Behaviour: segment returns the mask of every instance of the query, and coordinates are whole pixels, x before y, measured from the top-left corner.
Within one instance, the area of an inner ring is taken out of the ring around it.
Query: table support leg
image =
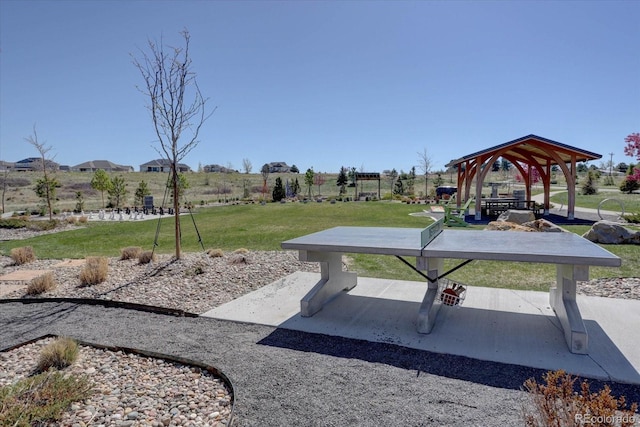
[[[420,307],[417,320],[417,330],[419,333],[428,334],[432,331],[441,304],[434,304],[438,295],[438,279],[439,271],[443,270],[444,260],[440,258],[417,258],[417,268],[426,272],[427,277],[435,281],[434,283],[428,281],[428,287]]]
[[[556,287],[550,289],[550,304],[562,326],[566,341],[569,348],[572,353],[581,354],[588,354],[588,337],[586,329],[576,302],[576,282],[589,280],[588,266],[568,265],[557,265],[557,280]]]
[[[357,283],[357,275],[353,272],[347,272],[342,270],[342,254],[325,252],[299,251],[299,257],[300,261],[309,262],[319,262],[321,269],[321,279],[301,300],[301,313],[302,317],[310,317],[322,309],[323,305],[330,301],[343,291],[353,289]]]

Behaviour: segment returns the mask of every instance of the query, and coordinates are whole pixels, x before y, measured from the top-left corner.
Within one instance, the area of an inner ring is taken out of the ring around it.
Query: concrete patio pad
[[[19,270],[0,276],[0,298],[16,290],[26,288],[27,284],[33,279],[52,271],[52,270]]]
[[[0,276],[0,282],[13,281],[22,282],[26,282],[45,274],[51,272],[51,270],[17,270]]]
[[[316,284],[320,277],[317,273],[297,272],[254,292],[209,311],[201,316],[233,321],[259,324],[307,332],[386,343],[429,351],[549,370],[563,369],[572,374],[595,379],[640,384],[640,352],[638,348],[638,331],[640,327],[640,301],[596,297],[578,296],[578,302],[589,336],[589,355],[574,354],[569,351],[560,325],[549,305],[549,294],[545,292],[522,291],[494,288],[469,287],[464,304],[458,307],[441,306],[433,332],[427,335],[416,333],[416,319],[420,303],[426,289],[426,283],[368,278],[358,278],[358,286],[348,292],[342,293],[312,317],[300,317],[300,299]]]

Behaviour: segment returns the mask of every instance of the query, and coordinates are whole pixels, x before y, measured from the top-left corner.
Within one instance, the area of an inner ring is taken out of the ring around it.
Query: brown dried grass
[[[37,364],[36,370],[39,372],[45,372],[50,369],[54,368],[59,370],[68,367],[76,361],[79,353],[79,348],[77,342],[71,338],[63,337],[59,337],[42,349]]]
[[[139,254],[138,258],[138,262],[141,264],[148,264],[156,261],[156,256],[154,252],[152,251],[144,251]]]
[[[10,252],[10,256],[16,265],[21,265],[32,262],[36,260],[35,251],[34,253],[33,247],[29,246],[22,247],[12,248]]]
[[[206,252],[210,257],[214,258],[219,257],[223,257],[224,255],[222,249],[208,249]]]
[[[108,273],[108,259],[105,257],[86,257],[85,264],[80,273],[80,281],[82,286],[89,286],[98,284],[103,282],[107,279]]]
[[[56,288],[57,284],[53,272],[48,272],[40,276],[33,278],[28,285],[26,289],[26,294],[32,296],[39,295],[52,290]]]
[[[134,259],[138,259],[143,248],[135,246],[130,246],[132,247],[127,247],[122,249],[121,251],[121,255],[120,259],[123,260]]]
[[[611,395],[611,390],[607,384],[598,393],[591,392],[589,383],[585,380],[580,384],[579,393],[574,388],[577,379],[561,370],[549,372],[542,376],[546,384],[539,384],[532,378],[524,382],[524,389],[530,393],[533,401],[533,412],[525,410],[525,425],[529,427],[574,427],[592,424],[594,420],[598,426],[609,426],[633,427],[638,416],[636,412],[639,404],[634,403],[627,408],[624,396],[617,398]]]

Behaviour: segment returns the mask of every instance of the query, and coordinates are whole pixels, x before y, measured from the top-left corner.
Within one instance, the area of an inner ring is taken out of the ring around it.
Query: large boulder
[[[583,237],[595,243],[610,244],[640,244],[640,231],[634,231],[617,222],[603,220],[595,223],[590,230],[583,234]]]
[[[534,213],[528,210],[507,210],[498,217],[497,221],[502,221],[520,224],[533,221],[536,219]]]

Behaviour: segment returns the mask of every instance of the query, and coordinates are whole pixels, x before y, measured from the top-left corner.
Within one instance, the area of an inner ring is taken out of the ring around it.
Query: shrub
[[[41,231],[52,230],[56,228],[59,224],[59,220],[54,219],[52,220],[43,220],[29,221],[27,224],[27,228],[32,230]]]
[[[635,191],[639,189],[640,189],[640,180],[637,180],[633,175],[629,175],[625,177],[625,178],[622,182],[619,187],[620,191],[624,193],[631,194]]]
[[[28,427],[39,425],[57,425],[64,412],[69,408],[72,403],[84,400],[90,397],[92,393],[92,386],[87,376],[67,375],[57,371],[52,371],[29,377],[19,381],[17,383],[0,388],[0,425],[5,426]]]
[[[234,253],[234,256],[230,259],[230,263],[235,265],[240,264],[249,264],[250,260],[248,256],[244,253]]]
[[[638,407],[637,403],[633,403],[628,410],[624,397],[616,398],[612,396],[609,386],[605,385],[603,389],[597,393],[592,393],[586,380],[580,384],[580,394],[574,391],[576,378],[560,370],[544,374],[543,378],[546,384],[539,384],[533,379],[529,379],[524,383],[524,387],[532,396],[534,413],[525,413],[525,425],[531,427],[556,426],[560,427],[571,426],[579,426],[585,424],[593,424],[588,420],[606,420],[601,425],[619,425],[623,427],[632,427],[635,423],[635,413]]]
[[[69,224],[76,224],[77,220],[78,219],[74,216],[70,216],[66,218],[66,222]]]
[[[245,254],[249,252],[249,250],[245,248],[239,248],[234,251],[234,254]]]
[[[121,250],[121,260],[136,259],[138,259],[141,252],[142,252],[142,248],[140,247],[130,246],[132,247],[127,247]]]
[[[48,272],[46,273],[31,280],[31,281],[27,287],[26,292],[27,295],[39,295],[43,293],[47,292],[56,288],[56,284],[53,272]]]
[[[84,286],[96,285],[105,281],[108,274],[108,259],[105,257],[87,257],[86,260],[85,265],[80,273],[80,277],[81,285]]]
[[[0,219],[0,228],[13,229],[24,228],[27,226],[27,222],[25,219],[19,218],[8,218],[6,219]]]
[[[223,257],[224,253],[223,253],[222,249],[208,249],[206,252],[209,256],[213,258],[218,257]]]
[[[78,222],[84,224],[88,222],[88,217],[86,216],[81,216],[80,218],[79,216]]]
[[[10,256],[16,265],[22,265],[31,262],[35,261],[36,257],[32,247],[30,245],[25,247],[20,247],[11,249]]]
[[[144,251],[139,254],[138,258],[138,262],[141,264],[147,264],[153,262],[155,262],[156,258],[155,252],[151,251]]]
[[[45,372],[51,368],[58,369],[58,370],[66,368],[75,362],[78,356],[79,348],[76,341],[67,337],[60,337],[44,347],[40,354],[36,368],[37,372]]]
[[[633,213],[625,214],[623,217],[627,222],[632,223],[640,223],[640,212],[636,212],[638,213]]]

